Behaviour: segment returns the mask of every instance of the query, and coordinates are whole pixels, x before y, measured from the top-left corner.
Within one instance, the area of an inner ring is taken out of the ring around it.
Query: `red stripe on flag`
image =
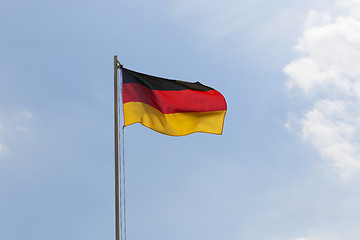
[[[224,98],[218,91],[214,90],[205,91],[187,90],[174,91],[152,90],[144,86],[134,83],[127,83],[123,85],[123,103],[132,102],[142,102],[147,104],[155,108],[165,114],[173,113],[194,112],[204,112],[226,110],[226,103]]]

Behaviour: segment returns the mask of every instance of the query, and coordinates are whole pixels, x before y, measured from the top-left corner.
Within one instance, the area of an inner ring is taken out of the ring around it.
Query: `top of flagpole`
[[[122,69],[123,67],[123,66],[118,59],[117,55],[114,55],[114,57],[117,63],[117,67],[118,69]]]

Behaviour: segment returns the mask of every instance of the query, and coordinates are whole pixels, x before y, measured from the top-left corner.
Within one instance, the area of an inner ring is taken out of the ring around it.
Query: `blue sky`
[[[223,136],[198,133],[179,138],[162,135],[136,124],[125,128],[128,239],[160,239],[291,240],[357,240],[359,236],[360,164],[359,126],[360,72],[356,64],[360,59],[360,4],[358,0],[272,1],[215,0],[125,1],[114,0],[96,1],[65,0],[61,1],[17,1],[1,1],[0,19],[0,239],[19,240],[114,239],[113,80],[113,55],[117,55],[124,66],[133,70],[164,77],[202,83],[214,87],[225,96],[228,106]]]

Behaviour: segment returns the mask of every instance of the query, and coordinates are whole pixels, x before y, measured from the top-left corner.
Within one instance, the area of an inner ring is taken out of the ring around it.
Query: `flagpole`
[[[119,208],[119,155],[119,107],[118,86],[118,68],[119,68],[117,56],[115,54],[114,59],[114,121],[115,153],[115,238],[116,240],[120,240],[120,229]]]

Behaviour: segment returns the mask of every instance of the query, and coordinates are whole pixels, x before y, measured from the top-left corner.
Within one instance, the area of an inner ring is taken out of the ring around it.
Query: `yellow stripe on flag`
[[[125,126],[127,126],[135,123],[139,123],[151,129],[161,133],[173,136],[181,136],[190,134],[196,132],[200,132],[218,134],[222,134],[223,124],[226,111],[227,110],[206,112],[199,112],[177,113],[165,114],[147,104],[140,102],[128,102],[124,104],[124,110]]]

